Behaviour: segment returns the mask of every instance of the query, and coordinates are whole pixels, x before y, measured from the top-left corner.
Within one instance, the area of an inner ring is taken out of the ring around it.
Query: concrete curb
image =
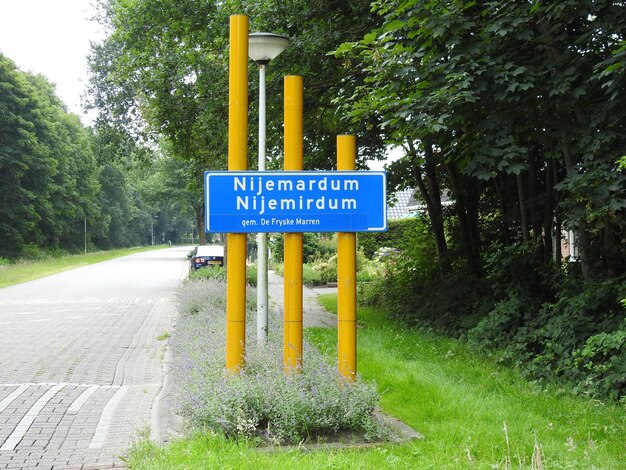
[[[425,439],[424,435],[415,430],[403,422],[379,411],[375,413],[376,418],[390,431],[391,435],[389,439],[384,441],[364,442],[357,441],[337,442],[333,441],[327,442],[318,442],[304,443],[297,445],[273,446],[260,447],[256,450],[266,453],[296,451],[311,452],[323,450],[371,448],[386,444],[397,444],[415,440],[420,440]]]
[[[155,399],[151,412],[150,440],[160,445],[164,444],[175,438],[182,436],[183,422],[181,417],[174,412],[175,406],[175,401],[173,373],[173,355],[168,341],[165,346],[164,357],[162,364],[162,385]]]

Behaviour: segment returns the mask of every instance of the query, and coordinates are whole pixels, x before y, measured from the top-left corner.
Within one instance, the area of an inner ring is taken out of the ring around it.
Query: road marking
[[[0,451],[14,450],[22,439],[38,415],[45,406],[66,384],[62,383],[51,388],[41,397],[37,401],[28,411],[4,443],[0,449]]]
[[[30,320],[32,321],[30,322],[42,322],[51,321],[51,319],[45,318],[43,319]]]
[[[0,305],[33,305],[42,306],[59,305],[59,306],[68,304],[72,305],[79,304],[91,304],[116,303],[120,304],[129,303],[145,303],[149,304],[165,302],[165,298],[142,298],[123,297],[119,298],[109,298],[105,299],[95,298],[69,299],[64,298],[60,299],[30,299],[26,300],[10,299],[0,299]]]
[[[82,392],[80,396],[74,401],[67,411],[68,414],[77,414],[84,404],[100,387],[97,385],[92,385]]]
[[[130,386],[121,386],[109,401],[104,408],[89,447],[91,449],[100,448],[104,445],[110,424],[111,424],[115,410],[117,406]]]
[[[68,317],[65,317],[65,319],[83,319],[86,317],[82,316],[72,316]]]
[[[65,382],[61,383],[55,382],[40,382],[38,383],[30,382],[28,383],[0,383],[0,387],[9,387],[32,386],[53,386],[60,385],[76,387],[90,387],[95,384],[75,383],[69,383]],[[99,387],[104,389],[113,388],[120,388],[116,385],[98,385]]]
[[[30,384],[16,384],[8,386],[15,386],[19,387],[1,401],[0,402],[0,413],[5,409],[17,398],[27,389],[29,388]]]
[[[36,313],[34,312],[15,312],[16,315],[33,315]]]

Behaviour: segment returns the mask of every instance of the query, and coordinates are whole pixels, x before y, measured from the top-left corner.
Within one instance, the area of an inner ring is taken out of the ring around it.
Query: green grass
[[[266,453],[255,450],[249,442],[230,442],[219,436],[198,434],[191,438],[175,441],[163,450],[144,440],[134,448],[129,461],[130,468],[148,469],[201,468],[395,468],[439,469],[454,468],[491,469],[526,468],[591,469],[622,469],[626,460],[626,408],[571,396],[570,394],[524,381],[515,371],[502,367],[474,353],[459,342],[427,333],[404,329],[385,320],[373,309],[361,308],[359,312],[358,353],[358,371],[366,379],[376,381],[382,394],[382,406],[386,412],[402,420],[426,436],[425,440],[367,448],[310,452],[294,451]],[[336,349],[336,329],[309,329],[307,338],[334,358]],[[336,312],[336,296],[324,296],[320,302]]]
[[[156,249],[161,249],[167,246],[163,245],[162,246],[146,247],[139,247],[96,252],[86,254],[65,256],[57,258],[48,258],[43,260],[31,261],[22,261],[12,264],[6,264],[0,265],[0,288],[34,280],[64,271],[135,253]]]
[[[160,341],[164,341],[170,338],[171,336],[171,334],[169,332],[165,331],[156,337],[157,340]]]

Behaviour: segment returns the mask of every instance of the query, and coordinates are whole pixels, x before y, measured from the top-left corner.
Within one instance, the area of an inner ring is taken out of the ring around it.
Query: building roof
[[[409,207],[411,207],[411,202],[417,208],[418,203],[415,199],[415,189],[410,188],[408,189],[400,190],[390,195],[387,204],[387,219],[389,220],[405,218],[410,215]]]
[[[399,219],[414,216],[421,211],[426,211],[426,205],[418,199],[418,194],[416,188],[410,188],[398,191],[389,195],[387,203],[387,220]],[[448,206],[454,203],[448,190],[444,190],[441,196],[442,206]]]

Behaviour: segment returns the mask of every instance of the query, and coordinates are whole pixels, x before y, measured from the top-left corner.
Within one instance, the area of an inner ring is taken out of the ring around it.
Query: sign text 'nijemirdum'
[[[349,232],[382,231],[387,230],[386,207],[386,174],[382,172],[339,171],[263,172],[230,172],[205,172],[205,223],[207,232],[238,233],[281,232]]]

